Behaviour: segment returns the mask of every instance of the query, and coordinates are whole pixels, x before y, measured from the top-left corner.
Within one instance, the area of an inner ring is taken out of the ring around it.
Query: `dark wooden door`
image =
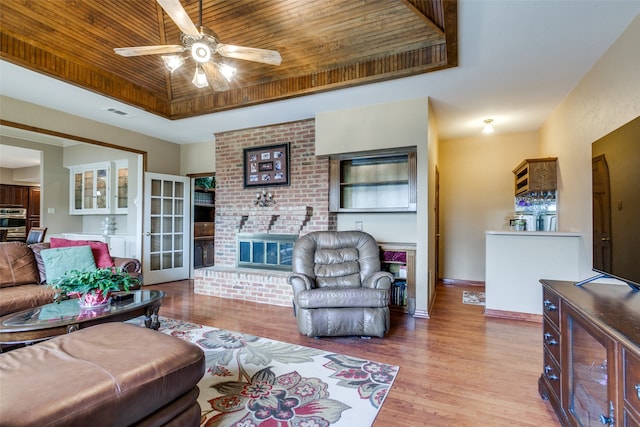
[[[29,199],[27,216],[28,222],[28,229],[35,227],[40,227],[40,187],[29,187]]]
[[[439,270],[440,258],[440,251],[439,247],[440,233],[439,208],[439,170],[436,165],[435,172],[435,192],[434,203],[435,227],[435,249],[434,247],[435,254],[434,279],[435,283],[438,283],[440,276]]]
[[[610,271],[611,267],[612,254],[611,249],[611,206],[609,176],[609,171],[605,156],[604,154],[593,158],[592,163],[593,213],[593,268],[604,271]]]

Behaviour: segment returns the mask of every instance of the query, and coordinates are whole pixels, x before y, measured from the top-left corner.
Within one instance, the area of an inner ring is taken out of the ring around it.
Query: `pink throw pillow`
[[[79,240],[69,240],[69,239],[50,237],[50,247],[54,248],[76,246],[90,246],[95,260],[96,266],[99,268],[103,268],[114,267],[115,265],[112,258],[109,253],[109,249],[107,243],[97,241]]]

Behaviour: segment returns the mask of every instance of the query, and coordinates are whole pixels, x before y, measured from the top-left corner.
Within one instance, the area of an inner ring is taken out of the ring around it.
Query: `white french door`
[[[190,200],[190,179],[186,177],[152,173],[145,173],[145,193],[143,231],[143,284],[152,284],[169,281],[188,279],[189,275],[190,246],[189,242]]]

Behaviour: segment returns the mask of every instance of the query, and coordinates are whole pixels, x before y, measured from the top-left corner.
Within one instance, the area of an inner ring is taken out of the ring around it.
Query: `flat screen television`
[[[626,283],[635,290],[640,290],[640,116],[592,144],[593,250],[593,269],[599,275],[575,284],[580,286],[585,283],[603,277],[615,278]]]

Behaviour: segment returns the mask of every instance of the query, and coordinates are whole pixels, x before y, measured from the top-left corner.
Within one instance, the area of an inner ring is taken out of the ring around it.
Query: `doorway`
[[[611,210],[610,179],[608,165],[604,154],[592,158],[592,184],[593,188],[592,192],[593,210],[593,267],[601,271],[611,271],[612,254],[611,247]]]
[[[434,223],[435,235],[434,254],[435,258],[434,265],[434,288],[440,280],[439,266],[440,262],[440,228],[439,205],[439,184],[440,178],[439,169],[436,165],[435,170],[435,174],[434,207]]]
[[[215,261],[214,256],[215,212],[215,175],[199,176],[193,179],[193,269],[213,266]]]
[[[143,264],[144,285],[185,279],[189,277],[190,242],[189,235],[190,225],[189,217],[191,196],[190,189],[190,181],[187,177],[153,173],[145,173],[144,213]]]

